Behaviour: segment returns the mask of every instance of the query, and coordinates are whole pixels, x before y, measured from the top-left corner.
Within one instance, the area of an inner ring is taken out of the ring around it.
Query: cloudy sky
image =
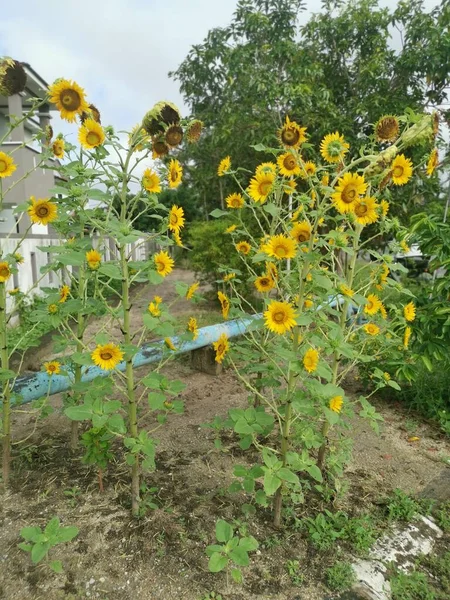
[[[229,24],[238,0],[78,0],[72,3],[59,0],[19,0],[2,5],[2,17],[0,23],[0,55],[7,55],[28,63],[49,83],[59,76],[76,80],[87,91],[89,100],[101,109],[103,123],[114,125],[116,129],[130,129],[154,103],[161,99],[171,100],[183,106],[177,83],[168,77],[168,72],[177,68],[193,44],[201,43],[210,28]],[[307,11],[300,16],[303,23],[319,4],[318,0],[306,0]],[[396,6],[396,0],[381,0],[382,5]],[[70,125],[65,124],[64,133],[76,134]],[[425,0],[427,8],[438,3],[433,0]],[[59,130],[59,119],[54,118],[55,131]]]

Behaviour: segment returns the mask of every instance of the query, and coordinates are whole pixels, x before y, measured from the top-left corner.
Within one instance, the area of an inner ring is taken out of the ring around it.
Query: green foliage
[[[450,532],[450,501],[445,503],[444,503],[436,509],[434,515],[436,519],[439,526],[446,532]]]
[[[113,455],[111,451],[111,443],[114,436],[103,427],[101,428],[92,428],[81,435],[81,443],[85,449],[85,453],[82,460],[84,464],[92,464],[103,470],[107,468],[109,462],[113,459]]]
[[[323,513],[319,513],[315,518],[307,517],[305,523],[309,533],[311,541],[316,548],[323,551],[331,549],[334,545],[337,539],[347,542],[353,551],[360,555],[366,555],[369,550],[378,537],[378,529],[371,515],[364,515],[357,517],[349,518],[347,514],[341,511],[334,513],[326,509]]]
[[[333,566],[326,569],[325,576],[327,586],[332,590],[337,591],[344,591],[351,588],[356,581],[356,576],[350,563],[338,561]]]
[[[49,551],[54,547],[60,544],[69,542],[77,536],[79,531],[77,527],[71,526],[61,526],[59,518],[55,517],[48,522],[43,531],[38,526],[22,528],[20,533],[25,542],[19,543],[19,548],[30,553],[33,564],[37,564],[43,560],[48,558]],[[63,572],[62,564],[59,560],[49,561],[50,568],[57,573]]]
[[[388,519],[395,521],[401,521],[410,522],[416,519],[418,515],[422,513],[422,507],[418,502],[399,489],[395,489],[394,492],[387,505]]]
[[[289,577],[293,585],[300,587],[304,584],[304,576],[301,572],[300,566],[300,562],[297,560],[288,560],[286,564],[286,569]]]
[[[436,594],[430,586],[427,576],[423,573],[415,571],[413,573],[407,574],[399,572],[390,579],[392,591],[393,600],[437,600]]]

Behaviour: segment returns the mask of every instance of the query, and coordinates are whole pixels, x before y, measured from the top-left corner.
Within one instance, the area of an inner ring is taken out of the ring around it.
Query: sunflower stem
[[[3,382],[2,398],[3,408],[2,412],[3,422],[3,430],[2,434],[3,440],[2,470],[3,486],[7,489],[9,482],[11,455],[11,406],[10,401],[11,391],[9,379]],[[1,366],[3,370],[9,371],[9,356],[7,344],[7,325],[6,302],[6,284],[3,282],[0,283],[0,344]]]

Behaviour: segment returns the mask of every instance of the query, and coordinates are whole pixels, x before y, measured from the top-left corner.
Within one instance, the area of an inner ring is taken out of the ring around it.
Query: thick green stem
[[[3,430],[2,434],[3,440],[2,470],[3,484],[6,488],[9,482],[11,453],[11,409],[10,398],[11,392],[9,380],[6,380],[3,384],[2,398],[3,406],[2,416],[3,418]],[[0,283],[0,343],[1,365],[2,369],[9,370],[9,356],[7,344],[7,325],[6,302],[6,287],[5,283]]]
[[[77,322],[77,338],[76,349],[77,353],[82,353],[84,348],[83,344],[83,340],[85,328],[85,321],[83,313],[79,311]],[[78,297],[84,304],[85,292],[85,266],[80,266],[78,274]],[[73,420],[71,423],[71,432],[70,447],[72,451],[75,451],[78,445],[79,438],[78,431],[79,431],[78,422]],[[76,364],[74,378],[75,386],[81,383],[82,375],[82,365]],[[78,403],[79,399],[77,392],[74,396],[75,403]],[[84,237],[83,228],[80,233],[80,237]]]

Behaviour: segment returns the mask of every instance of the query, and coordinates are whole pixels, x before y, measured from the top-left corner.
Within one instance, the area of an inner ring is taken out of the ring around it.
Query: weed
[[[298,587],[302,586],[304,581],[304,577],[300,570],[300,562],[297,560],[288,560],[286,564],[286,569],[288,573],[290,579],[293,585]]]
[[[445,532],[450,532],[450,500],[448,502],[441,504],[434,514],[438,524]]]
[[[333,513],[325,509],[324,513],[320,513],[314,518],[306,518],[305,521],[313,544],[320,550],[327,550],[331,548],[337,539],[343,537],[345,532],[345,528],[347,524],[348,518],[346,514],[340,511]]]
[[[80,496],[81,496],[82,492],[78,486],[74,486],[74,487],[64,490],[64,495],[68,498],[69,502],[69,503],[72,508],[76,506]]]
[[[423,573],[416,571],[409,574],[398,573],[391,578],[390,582],[392,590],[392,594],[393,600],[437,600],[435,593],[429,584],[427,576]]]
[[[350,563],[344,562],[336,562],[334,565],[326,570],[326,584],[331,590],[342,591],[350,589],[357,579]]]
[[[357,553],[363,555],[367,553],[377,538],[378,531],[374,523],[373,518],[369,515],[363,515],[363,516],[350,519],[349,520],[345,528],[344,536],[349,542]]]
[[[268,536],[262,543],[262,547],[266,549],[272,548],[281,545],[283,540],[282,539],[279,535],[275,534],[271,536]]]
[[[409,522],[415,520],[419,514],[423,512],[421,505],[416,501],[399,489],[396,489],[387,506],[388,516],[389,520],[396,521],[404,521]]]
[[[139,512],[139,516],[143,516],[150,510],[154,510],[158,508],[158,505],[155,500],[155,495],[158,491],[158,487],[152,487],[148,488],[144,481],[140,486],[141,502]]]

